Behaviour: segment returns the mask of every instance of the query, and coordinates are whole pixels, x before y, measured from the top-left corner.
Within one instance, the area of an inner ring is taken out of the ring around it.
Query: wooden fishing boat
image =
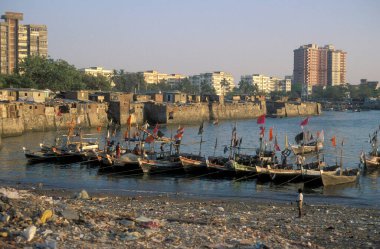
[[[358,178],[360,173],[360,169],[346,169],[342,171],[339,168],[339,170],[332,174],[323,170],[321,170],[321,176],[323,184],[323,186],[329,186],[349,183],[356,182]]]
[[[323,149],[323,143],[321,142],[312,142],[314,143],[310,143],[303,145],[292,145],[291,148],[294,154],[297,155],[313,153],[315,153]]]
[[[298,181],[302,179],[302,169],[296,169],[291,165],[284,165],[286,166],[280,165],[274,165],[274,167],[269,167],[268,170],[272,181],[284,181],[288,180],[291,182]]]
[[[206,171],[207,169],[206,158],[198,155],[190,154],[181,154],[179,157],[180,160],[184,170],[187,172],[195,172]]]
[[[170,157],[170,158],[163,160],[165,159],[159,160],[153,160],[141,158],[138,158],[139,165],[144,173],[173,173],[174,171],[183,170],[182,165],[178,157]]]
[[[210,170],[220,171],[224,173],[225,174],[235,174],[235,170],[229,165],[226,163],[229,162],[229,158],[223,157],[208,157],[208,158],[206,161],[207,168]]]
[[[370,155],[365,156],[364,162],[366,167],[369,168],[373,168],[380,167],[380,155],[374,155],[368,154]]]
[[[81,155],[77,154],[70,153],[58,151],[45,152],[39,151],[34,152],[26,149],[27,148],[23,148],[24,154],[27,159],[29,163],[53,162],[69,162],[67,161],[73,162],[77,162],[83,160]]]
[[[226,166],[231,168],[235,170],[235,172],[239,174],[240,173],[256,173],[256,167],[254,166],[241,164],[239,163],[235,160],[230,160],[230,161],[225,164],[227,164]]]

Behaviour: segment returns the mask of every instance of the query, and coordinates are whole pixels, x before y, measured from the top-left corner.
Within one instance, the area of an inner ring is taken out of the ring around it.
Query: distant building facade
[[[346,83],[346,61],[347,53],[341,50],[337,50],[331,45],[327,45],[323,47],[320,47],[315,44],[307,44],[309,45],[304,45],[294,50],[294,64],[293,77],[294,83],[301,84],[304,92],[306,89],[309,94],[313,86],[324,86],[328,85],[333,86],[344,84]]]
[[[139,72],[143,75],[144,81],[148,84],[157,84],[163,82],[170,84],[177,84],[182,80],[186,78],[186,76],[179,74],[173,74],[159,73],[158,71],[152,70],[148,70],[150,71]]]
[[[101,67],[90,67],[88,68],[83,68],[78,71],[80,71],[86,74],[94,76],[103,76],[107,78],[111,78],[113,75],[113,70],[108,70]]]
[[[227,93],[232,91],[235,86],[234,79],[232,75],[232,74],[225,72],[221,71],[218,71],[210,73],[205,73],[197,75],[190,76],[189,79],[192,84],[200,87],[202,83],[205,84],[212,86],[215,90],[217,95],[224,95]]]
[[[18,22],[23,21],[23,14],[14,12],[4,12],[6,13],[0,17],[5,21],[0,23],[0,73],[5,74],[11,74],[14,70],[18,68],[20,62],[28,56],[35,55],[47,57],[48,53],[47,28],[46,25],[23,25]]]
[[[256,85],[258,89],[258,91],[264,93],[268,93],[276,91],[280,91],[287,92],[291,91],[291,80],[289,79],[282,79],[275,77],[268,76],[260,74],[253,74],[251,75],[245,75],[241,76],[241,80],[248,82],[249,84]]]

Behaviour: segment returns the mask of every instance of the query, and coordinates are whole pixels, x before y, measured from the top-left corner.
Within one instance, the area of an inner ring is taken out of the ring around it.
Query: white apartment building
[[[253,85],[257,86],[259,92],[265,93],[269,93],[275,91],[284,91],[286,92],[291,90],[291,79],[282,79],[275,77],[267,76],[260,74],[253,74],[251,75],[245,75],[241,76],[241,80],[245,81]]]
[[[200,87],[202,83],[204,83],[214,87],[217,95],[224,95],[227,93],[232,91],[235,86],[234,79],[232,75],[232,74],[221,71],[215,71],[217,72],[198,74],[200,75],[194,75],[189,77],[190,82],[194,85],[196,85]],[[222,86],[223,82],[226,82],[226,86]]]
[[[110,70],[104,69],[101,67],[89,67],[91,68],[86,68],[80,69],[80,71],[85,73],[86,74],[96,76],[103,76],[107,78],[111,78],[113,75],[113,70]]]
[[[163,82],[165,82],[172,85],[175,84],[177,84],[182,80],[186,78],[186,76],[179,74],[173,74],[159,73],[158,71],[152,70],[147,71],[141,72],[144,78],[144,81],[148,84],[157,84]]]
[[[103,76],[107,78],[111,81],[111,87],[114,87],[115,85],[115,84],[112,79],[113,75],[114,75],[113,70],[110,70],[104,69],[101,67],[92,67],[88,68],[85,68],[78,70],[85,73],[86,74],[91,75],[96,77],[99,76]]]

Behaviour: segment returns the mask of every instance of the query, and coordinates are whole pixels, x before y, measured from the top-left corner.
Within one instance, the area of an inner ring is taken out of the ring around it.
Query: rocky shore
[[[307,194],[305,198],[304,217],[298,219],[296,203],[283,203],[250,201],[214,200],[161,196],[137,196],[133,197],[88,193],[84,190],[77,192],[62,190],[25,189],[21,188],[0,187],[0,248],[380,248],[380,209],[354,208],[342,206],[316,205],[307,202]]]

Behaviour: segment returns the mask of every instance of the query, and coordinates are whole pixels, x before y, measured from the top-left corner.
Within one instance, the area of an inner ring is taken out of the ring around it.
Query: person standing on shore
[[[299,195],[298,193],[298,197],[297,199],[298,207],[299,214],[298,218],[301,218],[302,214],[303,202],[303,195],[302,190],[300,187],[298,190]]]

